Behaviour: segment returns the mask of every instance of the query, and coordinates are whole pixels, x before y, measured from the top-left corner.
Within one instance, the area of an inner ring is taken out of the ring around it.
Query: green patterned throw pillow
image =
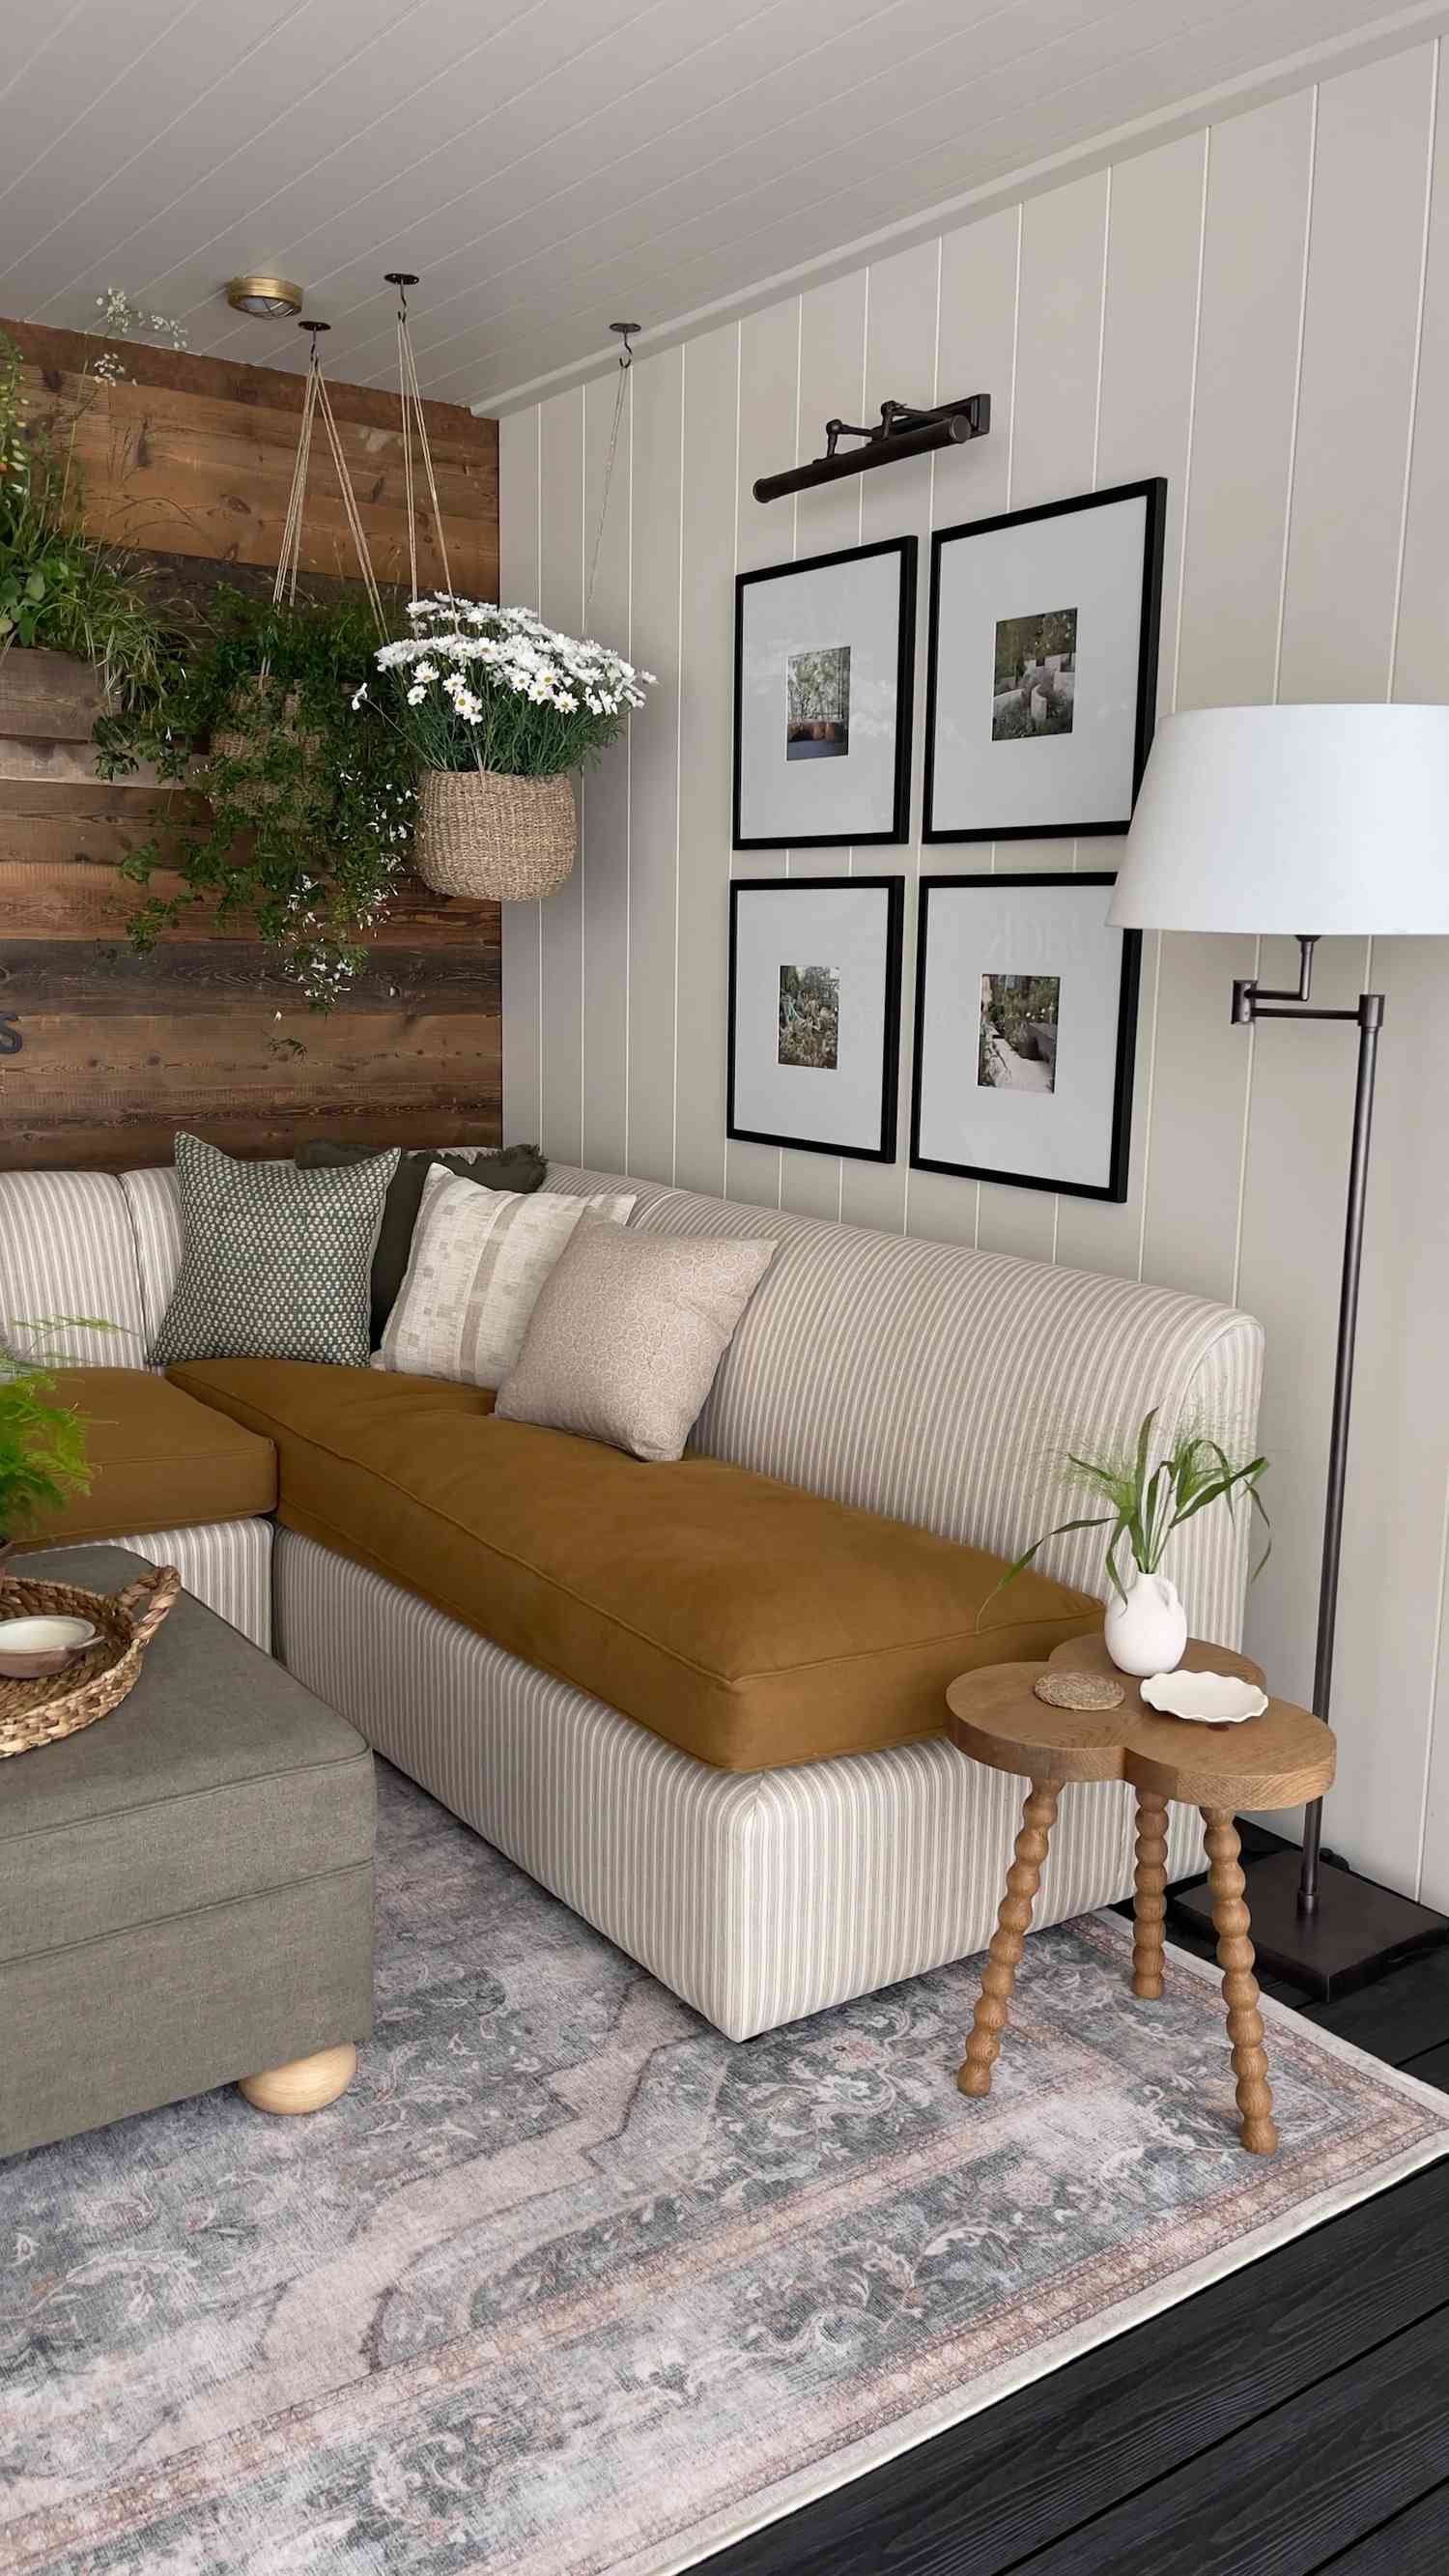
[[[175,1158],[181,1205],[183,1260],[152,1356],[157,1366],[216,1357],[265,1357],[364,1366],[369,1358],[370,1268],[386,1195],[399,1159],[395,1148],[344,1168],[300,1172],[291,1163],[245,1163],[184,1132],[176,1137]]]

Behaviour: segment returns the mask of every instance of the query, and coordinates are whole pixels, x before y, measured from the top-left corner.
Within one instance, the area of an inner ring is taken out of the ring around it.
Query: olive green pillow
[[[373,1256],[371,1282],[371,1346],[377,1348],[405,1277],[428,1168],[440,1164],[455,1176],[495,1190],[524,1194],[540,1189],[547,1175],[547,1161],[535,1146],[524,1144],[480,1151],[476,1155],[420,1151],[402,1154],[387,1194],[380,1231]],[[338,1168],[367,1160],[376,1149],[367,1146],[314,1138],[299,1146],[293,1159],[298,1169]]]
[[[396,1148],[359,1157],[347,1167],[304,1171],[280,1162],[244,1162],[186,1132],[174,1140],[182,1243],[179,1273],[150,1358],[156,1367],[209,1358],[272,1358],[366,1367],[371,1262],[386,1195],[398,1161]]]

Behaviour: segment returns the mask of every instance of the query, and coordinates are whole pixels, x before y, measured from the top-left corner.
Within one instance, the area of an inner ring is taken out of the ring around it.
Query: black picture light
[[[879,424],[858,427],[837,418],[826,422],[826,455],[801,466],[755,480],[753,488],[757,502],[768,502],[901,459],[965,443],[988,434],[992,407],[989,394],[979,394],[929,408],[920,408],[891,401],[883,402]],[[862,440],[862,446],[841,453],[837,445],[842,436]]]

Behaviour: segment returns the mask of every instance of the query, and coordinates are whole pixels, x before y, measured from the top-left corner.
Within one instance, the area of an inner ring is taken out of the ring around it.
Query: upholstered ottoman
[[[0,1762],[0,2154],[32,2147],[239,2079],[263,2109],[313,2109],[342,2089],[371,2023],[373,1798],[372,1755],[354,1728],[199,1602],[184,1594],[151,1644],[134,1691],[112,1715],[67,1740]],[[111,1546],[27,1555],[24,1568],[111,1592],[135,1578],[137,1558]]]

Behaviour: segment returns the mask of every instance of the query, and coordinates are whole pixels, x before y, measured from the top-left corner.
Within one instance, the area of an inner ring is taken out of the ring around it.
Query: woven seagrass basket
[[[246,686],[247,694],[259,701],[267,732],[300,745],[308,765],[314,769],[322,754],[322,736],[299,723],[297,691],[280,694],[268,676],[259,672]],[[223,724],[211,734],[212,759],[249,759],[254,753],[257,737],[255,732]],[[254,817],[274,804],[283,791],[276,785],[258,781],[232,790],[232,801],[242,812]],[[240,691],[230,701],[235,708],[240,699]]]
[[[421,775],[414,858],[417,874],[436,892],[479,900],[533,900],[556,891],[570,876],[577,848],[573,787],[567,774],[538,779],[474,770],[456,772],[428,770]]]
[[[0,1676],[0,1760],[63,1739],[111,1713],[126,1697],[139,1675],[145,1647],[173,1606],[181,1587],[178,1569],[167,1567],[150,1570],[114,1597],[0,1570],[0,1619],[40,1616],[73,1617],[91,1621],[100,1632],[95,1642],[60,1672],[24,1681]]]

